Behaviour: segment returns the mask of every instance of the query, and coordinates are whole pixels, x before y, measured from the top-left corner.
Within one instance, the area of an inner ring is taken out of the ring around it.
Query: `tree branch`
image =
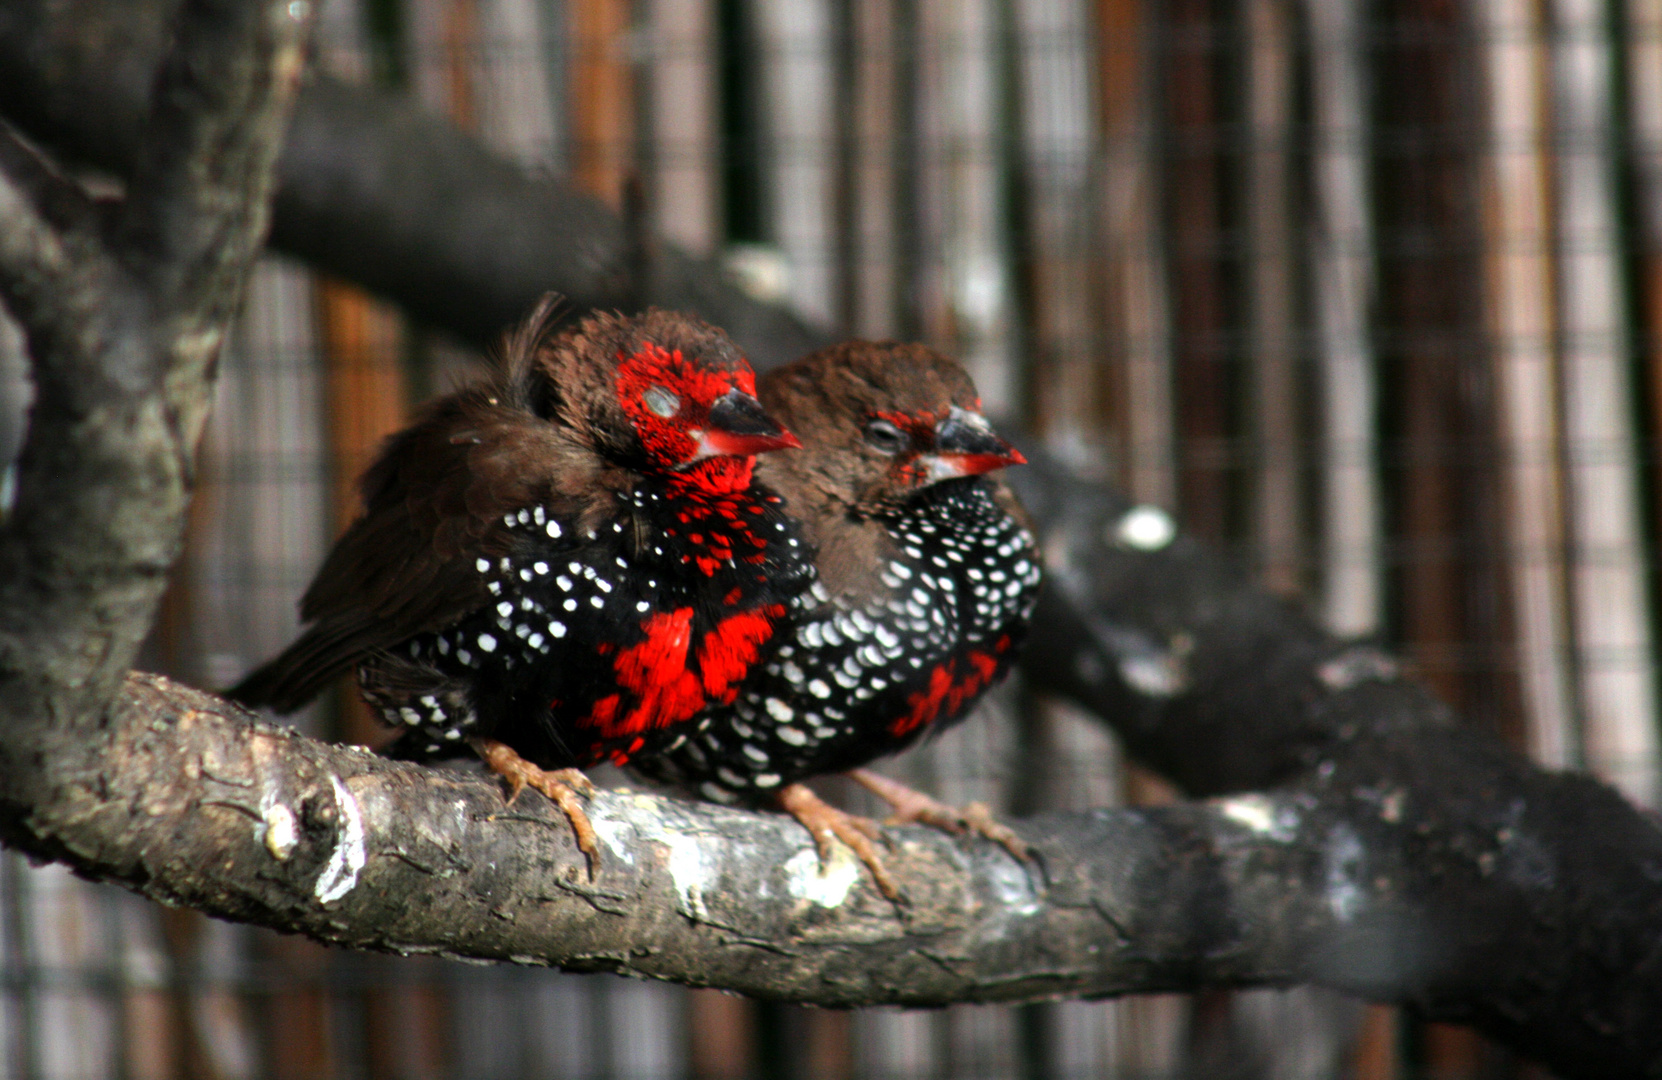
[[[1570,1076],[1647,1075],[1662,1067],[1662,982],[1657,976],[1662,831],[1607,788],[1583,776],[1546,774],[1490,739],[1450,723],[1447,712],[1372,649],[1323,639],[1288,610],[1251,592],[1199,547],[1180,540],[1164,550],[1075,554],[1096,569],[1158,584],[1107,601],[1105,619],[1083,618],[1062,590],[1048,593],[1039,658],[1081,630],[1089,684],[1147,702],[1143,726],[1212,731],[1252,755],[1291,730],[1303,732],[1289,758],[1306,762],[1272,790],[1165,808],[1052,815],[1015,823],[1040,858],[1027,870],[994,845],[917,829],[889,830],[907,906],[883,901],[846,851],[823,877],[807,834],[788,819],[639,794],[602,793],[590,809],[605,844],[602,873],[591,883],[563,820],[534,795],[507,809],[496,781],[403,764],[254,724],[235,706],[151,676],[132,676],[109,723],[11,841],[161,899],[354,947],[515,960],[654,977],[824,1005],[930,1004],[1309,982],[1415,1007],[1427,1017],[1471,1023]],[[1190,642],[1164,684],[1156,677],[1158,626]],[[1248,658],[1267,665],[1268,709],[1237,695]],[[1263,634],[1266,616],[1294,633]],[[1201,580],[1193,590],[1172,560]]]
[[[99,756],[103,790],[84,788],[35,811],[65,855],[156,898],[360,948],[456,954],[626,973],[827,1005],[920,1005],[1307,981],[1396,996],[1451,963],[1436,920],[1425,921],[1424,878],[1402,843],[1382,834],[1413,825],[1385,820],[1377,801],[1323,799],[1301,790],[1150,810],[1100,811],[1033,818],[1020,826],[1039,858],[1027,869],[994,844],[917,828],[888,830],[908,904],[889,904],[845,850],[823,875],[809,835],[791,819],[620,791],[597,795],[590,813],[604,842],[603,869],[591,882],[562,817],[534,795],[506,809],[496,780],[398,763],[258,724],[232,705],[154,676],[131,677]],[[1336,832],[1352,840],[1328,855]]]
[[[96,309],[98,296],[91,279],[107,269],[83,227],[89,218],[75,222],[67,207],[74,199],[69,182],[52,174],[6,127],[0,125],[0,292],[26,331],[37,337],[50,337],[56,328],[81,324]]]
[[[1584,775],[1550,773],[1457,719],[1376,646],[1329,636],[1297,607],[1252,587],[1246,576],[1205,546],[1172,533],[1170,520],[1025,449],[1036,467],[1012,470],[1007,478],[1042,526],[1048,573],[1023,665],[1033,683],[1076,701],[1115,727],[1129,752],[1196,795],[1271,789],[1316,812],[1324,825],[1304,833],[1307,857],[1327,867],[1329,903],[1366,923],[1365,911],[1387,913],[1371,949],[1329,953],[1368,996],[1410,1004],[1430,1018],[1470,1023],[1570,1076],[1662,1075],[1662,950],[1662,828],[1606,786]]]
[[[84,755],[146,631],[180,541],[195,448],[209,397],[211,366],[249,265],[263,238],[271,170],[300,60],[304,23],[291,3],[193,0],[181,10],[175,28],[176,58],[157,83],[160,105],[145,130],[174,157],[144,165],[112,230],[54,230],[29,197],[56,181],[16,145],[6,147],[0,288],[28,334],[36,393],[29,433],[18,462],[16,505],[0,529],[0,799],[26,830],[31,807],[49,805],[62,788],[90,780]],[[196,95],[182,120],[177,98],[190,96],[199,76],[225,85]]]
[[[116,226],[118,247],[128,264],[175,313],[196,319],[201,326],[182,332],[187,337],[223,325],[237,307],[242,279],[266,238],[275,165],[304,61],[297,33],[310,2],[257,4],[242,0],[186,0],[173,19],[173,45],[157,75],[144,137],[140,143]],[[217,354],[217,341],[197,347],[205,356]]]

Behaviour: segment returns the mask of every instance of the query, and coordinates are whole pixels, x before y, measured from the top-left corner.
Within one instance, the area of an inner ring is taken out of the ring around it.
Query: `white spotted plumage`
[[[1033,539],[1022,524],[996,503],[989,485],[976,483],[942,485],[919,502],[904,526],[895,529],[896,552],[877,574],[887,590],[867,597],[831,596],[818,582],[794,601],[793,634],[780,640],[771,659],[754,671],[733,707],[716,713],[707,733],[642,768],[652,777],[693,784],[706,797],[729,801],[798,777],[850,767],[863,759],[859,748],[890,736],[853,725],[839,702],[851,703],[858,714],[886,715],[901,709],[938,663],[978,645],[991,650],[1003,636],[1011,655],[1035,600],[1039,574]]]

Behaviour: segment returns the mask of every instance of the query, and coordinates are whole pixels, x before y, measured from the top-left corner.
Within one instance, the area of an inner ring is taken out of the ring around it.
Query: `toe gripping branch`
[[[894,812],[885,825],[923,824],[957,835],[971,832],[997,843],[1019,861],[1030,864],[1033,857],[1032,849],[1010,828],[995,819],[989,807],[983,802],[973,802],[960,809],[940,802],[895,780],[864,769],[854,769],[846,775],[890,805]]]
[[[598,837],[581,801],[593,796],[595,789],[584,773],[576,768],[546,771],[523,758],[509,746],[496,740],[475,738],[472,745],[490,771],[504,778],[510,787],[506,803],[511,805],[525,788],[529,787],[543,794],[565,814],[572,828],[577,846],[586,856],[591,882],[598,872],[600,863]]]
[[[814,839],[822,867],[828,864],[832,856],[832,839],[837,839],[848,845],[868,868],[878,888],[887,899],[898,904],[904,902],[904,896],[877,850],[876,842],[882,837],[877,824],[869,819],[850,814],[829,805],[804,784],[790,784],[781,789],[778,796],[779,806],[804,826]]]
[[[1033,851],[1011,828],[997,821],[984,803],[975,802],[959,810],[891,779],[857,768],[846,775],[890,805],[894,812],[885,825],[924,824],[952,834],[974,833],[1000,844],[1019,862],[1032,863]],[[831,807],[803,784],[791,784],[779,791],[779,806],[807,828],[814,839],[822,866],[829,862],[833,837],[848,845],[865,864],[882,894],[892,902],[905,903],[905,897],[876,847],[883,834],[875,821]]]

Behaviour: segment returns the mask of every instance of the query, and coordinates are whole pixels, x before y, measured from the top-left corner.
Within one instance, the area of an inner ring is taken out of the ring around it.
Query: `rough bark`
[[[474,776],[415,768],[272,729],[202,693],[125,671],[176,548],[214,350],[256,241],[296,38],[287,4],[190,0],[172,34],[116,33],[123,4],[77,30],[40,20],[78,4],[0,7],[0,110],[41,141],[103,163],[127,178],[125,203],[94,206],[16,140],[0,139],[0,291],[28,331],[40,397],[20,471],[18,503],[0,531],[0,827],[10,842],[162,899],[358,947],[429,951],[621,971],[822,1004],[934,1003],[1313,981],[1475,1024],[1570,1076],[1661,1075],[1662,829],[1593,780],[1542,772],[1498,744],[1466,730],[1376,648],[1332,640],[1296,609],[1255,591],[1213,552],[1169,533],[1169,521],[1043,459],[1010,475],[1044,529],[1050,579],[1028,655],[1029,677],[1113,723],[1133,753],[1211,802],[1037,818],[1018,824],[1041,858],[1027,870],[995,847],[917,830],[891,831],[908,905],[886,904],[844,855],[822,876],[804,832],[785,819],[626,793],[599,795],[593,809],[607,848],[599,879],[585,878],[564,825],[535,794],[506,809],[496,786]],[[406,188],[406,175],[366,170],[341,198],[365,228],[331,233],[327,192],[277,205],[284,235],[312,235],[313,259],[414,305],[452,288],[507,317],[548,278],[465,252],[467,217]],[[548,186],[485,183],[497,221],[531,220],[567,247],[612,244],[621,227],[589,208],[544,201]],[[465,164],[483,153],[425,121],[380,143],[381,103],[337,86],[360,161],[390,161],[413,140]],[[149,69],[116,62],[129,43],[174,41],[153,114],[138,106]],[[398,252],[437,251],[430,267],[383,279],[351,249],[390,235]],[[485,316],[432,301],[425,314],[465,335],[483,335]],[[711,269],[687,266],[722,304],[734,298]],[[768,338],[787,355],[815,336]],[[142,89],[124,98],[107,87],[124,77]],[[599,283],[604,256],[574,274]],[[752,326],[799,327],[783,313]]]
[[[188,0],[172,21],[172,47],[160,68],[140,150],[133,157],[123,200],[95,203],[11,133],[0,127],[0,295],[26,335],[35,395],[29,430],[16,466],[16,497],[0,524],[0,800],[8,828],[19,835],[40,828],[37,846],[53,847],[49,811],[79,789],[101,785],[97,747],[110,728],[107,712],[147,628],[180,543],[196,445],[206,413],[215,358],[266,230],[273,164],[301,67],[306,5],[284,0]]]
[[[411,766],[256,723],[234,706],[153,675],[129,679],[101,751],[103,787],[79,791],[53,810],[53,833],[83,865],[161,899],[357,947],[497,958],[648,976],[828,1005],[889,1003],[923,1005],[1325,978],[1358,990],[1395,980],[1374,970],[1359,978],[1340,963],[1357,933],[1336,912],[1328,870],[1309,853],[1337,823],[1314,800],[1291,792],[1149,811],[1107,811],[1036,818],[1021,824],[1039,859],[1027,869],[993,843],[958,841],[928,829],[892,829],[893,859],[910,901],[898,907],[879,896],[853,855],[842,850],[823,873],[808,835],[790,819],[630,792],[602,792],[590,812],[604,845],[601,871],[592,881],[559,813],[533,794],[506,808],[498,784],[475,774]],[[1364,948],[1388,915],[1358,919]],[[1367,883],[1357,884],[1388,913],[1400,905]],[[1379,828],[1359,819],[1361,837]]]

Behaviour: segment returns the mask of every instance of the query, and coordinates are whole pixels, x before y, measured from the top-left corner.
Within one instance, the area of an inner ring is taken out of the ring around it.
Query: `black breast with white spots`
[[[462,753],[472,735],[498,739],[546,769],[651,755],[694,735],[721,684],[715,662],[732,666],[734,649],[716,650],[711,644],[762,647],[811,577],[809,550],[771,493],[693,506],[645,483],[623,497],[620,515],[589,534],[536,505],[506,515],[509,554],[472,563],[493,602],[446,628],[420,635],[360,665],[363,695],[386,722],[405,730],[395,747],[398,756],[421,759]],[[708,512],[730,527],[688,538],[686,525]],[[724,517],[728,510],[743,514],[741,528]]]
[[[893,542],[894,556],[879,573],[883,588],[872,595],[830,596],[818,583],[792,606],[792,630],[751,674],[736,702],[678,749],[637,767],[653,779],[694,787],[708,798],[753,800],[803,777],[850,769],[905,747],[930,730],[962,718],[984,691],[1001,680],[1016,657],[1037,593],[1041,573],[1034,539],[1023,525],[997,504],[987,481],[968,479],[937,484],[908,504],[907,513],[886,523]]]

